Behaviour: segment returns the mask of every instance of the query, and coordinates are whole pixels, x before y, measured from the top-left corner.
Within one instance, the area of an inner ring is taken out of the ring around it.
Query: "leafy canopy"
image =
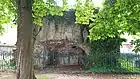
[[[93,20],[93,15],[94,5],[92,0],[85,0],[83,3],[83,0],[76,0],[76,9],[75,7],[76,13],[75,12],[76,18],[76,23],[79,24],[89,24],[89,19],[92,20]]]
[[[33,0],[33,4],[32,8],[33,12],[32,14],[33,16],[34,24],[41,26],[43,26],[43,17],[47,16],[48,15],[53,15],[51,16],[56,15],[63,16],[63,11],[67,10],[67,0],[63,0],[63,5],[62,7],[58,6],[56,1],[54,0],[46,0],[45,2],[42,0]],[[11,23],[13,21],[15,21],[16,23],[17,17],[17,7],[16,0],[1,0],[0,3],[0,24],[4,24]]]
[[[11,22],[13,18],[13,17],[10,16],[14,16],[15,11],[14,8],[15,8],[13,4],[14,4],[14,1],[12,0],[1,0],[0,3],[0,34],[2,34],[4,30],[4,26],[3,28],[2,24],[6,24]]]
[[[98,13],[94,14],[93,13],[95,10],[94,4],[92,0],[84,0],[84,3],[83,0],[76,0],[76,8],[75,6],[76,14],[75,12],[76,18],[76,23],[81,24],[90,24],[90,36],[89,36],[91,40],[103,39],[107,37],[115,37],[116,35],[120,35],[126,32],[131,34],[135,34],[139,32],[140,32],[140,26],[139,28],[140,22],[140,0],[105,0],[103,7]],[[48,15],[56,15],[63,16],[63,11],[65,11],[68,9],[68,5],[67,0],[61,0],[63,1],[63,5],[62,6],[58,6],[56,1],[54,0],[46,0],[46,2],[43,2],[43,0],[33,0],[33,17],[34,23],[40,26],[43,26],[43,17],[47,16]],[[17,8],[16,4],[16,0],[1,0],[0,3],[0,24],[9,23],[15,18],[17,18],[16,12]],[[91,24],[89,20],[93,21]],[[1,31],[1,26],[0,29]],[[14,16],[16,17],[13,17]]]
[[[103,39],[107,37],[115,37],[116,35],[120,35],[126,33],[132,34],[136,34],[136,33],[140,32],[140,26],[139,28],[140,22],[140,0],[106,0],[104,4],[103,10],[102,8],[101,11],[96,15],[96,19],[94,24],[91,24],[91,28],[92,28],[90,31],[90,38],[94,40],[98,39],[102,39],[103,37]]]
[[[34,0],[33,7],[33,15],[34,23],[40,26],[44,26],[43,25],[42,21],[43,23],[43,17],[47,16],[48,15],[52,15],[52,16],[56,15],[63,16],[63,11],[67,9],[67,5],[66,7],[67,4],[67,0],[63,0],[63,6],[62,7],[58,6],[56,1],[52,0],[46,0],[46,2],[45,2],[42,0]]]
[[[108,37],[112,37],[112,38],[116,36],[116,35],[119,36],[122,34],[127,33],[131,34],[135,34],[139,32],[140,32],[140,26],[139,28],[140,22],[140,0],[105,0],[103,6],[98,13],[94,14],[92,13],[95,11],[94,6],[92,3],[92,0],[86,0],[83,4],[82,0],[77,0],[76,11],[76,23],[85,24],[90,24],[90,34],[89,36],[91,40],[104,39]],[[90,20],[94,21],[91,23],[88,21]]]

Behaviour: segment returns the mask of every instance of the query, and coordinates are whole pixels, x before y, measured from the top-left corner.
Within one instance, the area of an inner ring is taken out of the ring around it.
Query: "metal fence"
[[[0,71],[8,70],[15,69],[15,64],[14,66],[12,61],[14,57],[13,56],[13,50],[15,47],[14,46],[4,45],[0,45]]]
[[[135,72],[140,73],[140,54],[132,53],[120,53],[120,58],[118,60],[121,66],[121,68],[126,69],[128,73],[131,72]],[[14,58],[13,53],[13,49],[16,47],[12,46],[4,45],[0,45],[0,71],[11,70],[15,70],[16,68],[15,64],[13,63],[14,59],[13,61]],[[34,64],[35,66],[39,66],[39,68],[43,68],[48,62],[47,61],[49,57],[47,53],[45,51],[41,50],[36,54],[35,53],[34,60]],[[60,62],[64,62],[68,60],[68,57],[62,57],[58,59],[62,60],[62,59],[64,60]],[[73,59],[75,58],[70,58],[69,62],[71,59],[71,61],[75,60],[73,61],[78,61]],[[73,63],[72,61],[71,63]]]
[[[126,72],[139,73],[140,73],[140,54],[138,53],[121,53],[120,56],[119,62],[121,63],[121,67],[129,71]]]

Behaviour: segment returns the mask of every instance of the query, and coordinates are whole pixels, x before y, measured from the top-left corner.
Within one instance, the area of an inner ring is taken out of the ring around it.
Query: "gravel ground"
[[[140,74],[138,75],[139,74],[135,75],[123,75],[119,74],[121,75],[107,74],[62,74],[54,73],[56,74],[52,73],[49,73],[45,74],[36,74],[37,79],[38,78],[42,77],[40,78],[45,79],[46,76],[48,79],[140,79]],[[15,74],[13,74],[7,73],[9,74],[5,73],[7,74],[3,73],[0,73],[0,79],[16,79]]]
[[[42,76],[46,76],[51,79],[140,79],[140,75],[116,75],[110,74],[106,75],[102,74],[91,74],[87,75],[81,74],[74,75],[73,73],[73,75],[63,74],[41,74]]]
[[[126,74],[128,75],[124,74],[98,74],[84,73],[81,72],[79,73],[80,72],[76,73],[77,72],[73,73],[67,70],[67,67],[66,70],[65,69],[55,69],[51,70],[53,69],[48,70],[48,69],[41,72],[40,71],[38,72],[36,71],[37,74],[36,75],[37,79],[140,79],[140,74]],[[8,71],[4,72],[0,72],[0,79],[16,79],[15,71],[10,72]],[[66,71],[65,73],[64,70]],[[46,72],[47,71],[49,72]]]

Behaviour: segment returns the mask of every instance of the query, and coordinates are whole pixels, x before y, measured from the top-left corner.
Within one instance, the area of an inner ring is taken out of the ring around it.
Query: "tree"
[[[23,19],[23,20],[27,20],[29,18],[33,18],[32,25],[33,23],[35,24],[30,26],[32,26],[32,29],[29,29],[27,28],[25,29],[21,27],[23,26],[19,25],[23,23],[21,22],[22,18],[22,14],[21,16],[22,11],[20,11],[20,4],[18,9],[19,11],[19,20],[18,18],[19,24],[18,24],[19,32],[19,37],[21,37],[21,39],[19,38],[20,39],[18,43],[20,43],[17,45],[22,46],[17,50],[20,51],[21,49],[21,53],[19,55],[19,59],[22,59],[19,62],[19,73],[17,77],[19,79],[35,79],[34,73],[31,71],[33,71],[33,67],[32,56],[34,48],[34,44],[36,40],[36,36],[37,36],[40,30],[38,32],[38,26],[42,27],[43,25],[43,17],[49,15],[61,15],[61,16],[63,15],[62,10],[63,12],[63,9],[57,6],[55,2],[55,1],[50,0],[45,3],[44,4],[43,0],[42,1],[34,0],[33,5],[33,6],[30,5],[31,3],[27,5],[27,7],[32,8],[34,9],[32,10],[30,15],[34,15],[33,16]],[[33,37],[29,39],[25,38],[29,35],[32,35],[29,37]],[[23,69],[27,67],[29,67],[28,71],[25,69]],[[29,30],[32,31],[27,33],[27,29]],[[23,38],[23,33],[26,36],[24,37]],[[31,47],[28,47],[28,49],[25,47],[29,46]],[[26,39],[26,41],[22,41],[24,40]],[[28,4],[28,1],[26,0],[27,2]],[[26,22],[25,25],[27,24]],[[26,33],[24,33],[25,31]],[[26,59],[26,63],[25,61]],[[31,34],[28,34],[29,33]],[[26,50],[28,51],[25,51]]]
[[[76,13],[75,12],[76,18],[76,23],[79,24],[87,24],[88,25],[89,24],[89,20],[93,20],[93,12],[95,9],[94,5],[92,1],[93,0],[85,0],[85,2],[80,1],[82,0],[77,0],[76,7],[75,5],[76,9],[75,7]]]
[[[105,0],[103,8],[100,10],[99,14],[95,15],[96,17],[95,23],[91,25],[92,29],[90,31],[90,38],[94,40],[95,38],[95,40],[98,39],[103,38],[103,39],[107,37],[114,37],[116,33],[117,34],[120,35],[125,33],[134,34],[135,34],[140,31],[139,24],[140,19],[138,18],[140,13],[139,12],[139,6],[140,8],[139,3],[140,1],[138,0],[126,0],[128,1],[122,0]],[[101,30],[99,31],[96,30]],[[93,38],[94,36],[94,39]]]
[[[19,57],[19,65],[20,69],[18,70],[20,70],[19,74],[19,78],[17,79],[33,79],[32,76],[33,78],[32,69],[32,62],[33,64],[32,60],[33,62],[32,58],[32,54],[33,50],[32,51],[33,46],[32,37],[33,21],[32,16],[32,0],[18,0],[17,4],[18,6],[18,26],[20,27],[21,37],[21,41],[20,39],[21,44],[19,45],[21,45]]]
[[[128,1],[122,0],[105,0],[103,4],[103,8],[99,8],[99,12],[95,14],[93,13],[96,9],[93,4],[92,1],[93,0],[87,0],[84,2],[80,1],[82,0],[77,0],[76,9],[76,23],[84,24],[88,24],[90,23],[90,34],[89,36],[91,40],[103,39],[107,37],[113,37],[117,34],[120,35],[126,33],[126,32],[130,34],[135,34],[140,31],[139,24],[140,19],[139,16],[140,16],[139,9],[140,6],[139,5],[140,0],[126,0]],[[94,21],[91,23],[89,21],[89,20]],[[86,5],[89,4],[91,5]],[[83,14],[84,13],[86,14]],[[98,31],[99,30],[101,31]]]
[[[79,5],[77,9],[76,20],[78,23],[82,23],[85,22],[90,25],[90,33],[89,37],[91,41],[95,41],[95,39],[98,44],[102,44],[103,43],[99,43],[99,41],[104,41],[110,38],[113,39],[111,38],[117,39],[121,37],[119,36],[125,33],[134,34],[135,34],[140,32],[139,28],[140,18],[139,20],[140,11],[139,13],[140,4],[139,6],[140,0],[109,0],[105,0],[104,5],[103,3],[103,8],[100,8],[98,13],[94,14],[95,9],[92,7],[85,8],[86,6],[81,7],[80,5],[83,5],[80,2],[80,0],[76,0],[79,2]],[[79,15],[82,14],[77,11],[81,10],[79,11],[87,14],[85,15]],[[91,23],[89,20],[89,19],[93,21]],[[120,44],[118,40],[118,44],[120,45],[121,43]],[[91,10],[92,11],[87,11],[87,10]],[[100,45],[99,45],[99,47],[97,46],[99,49]],[[88,2],[88,0],[85,1]],[[97,54],[99,52],[98,50]],[[121,40],[119,41],[121,42]],[[85,11],[87,12],[84,12]]]
[[[139,6],[140,0],[126,0],[128,1],[124,0],[105,0],[104,5],[104,6],[96,16],[95,14],[96,18],[95,22],[90,25],[91,29],[90,32],[90,36],[89,36],[91,40],[105,39],[109,37],[113,38],[114,37],[117,35],[119,36],[124,34],[127,33],[131,35],[136,35],[140,33],[139,22],[140,24],[140,17],[139,19],[140,11],[139,13],[140,4]],[[135,46],[134,52],[135,50],[135,52],[139,52],[139,39],[135,40],[137,41],[132,41],[132,44],[136,45]],[[98,31],[99,30],[101,31]]]
[[[4,29],[2,25],[2,24],[6,24],[7,22],[7,24],[11,21],[12,21],[13,18],[10,16],[13,16],[14,12],[15,14],[13,7],[12,9],[13,5],[12,6],[13,2],[12,0],[5,0],[7,1],[3,0],[1,1],[0,2],[0,34],[2,34],[4,30]],[[10,3],[9,4],[9,2],[10,2]]]
[[[53,0],[47,0],[45,4],[43,1],[43,0],[40,1],[36,0],[5,0],[7,1],[3,0],[0,3],[2,13],[2,17],[0,17],[0,21],[3,25],[3,23],[9,23],[11,20],[16,21],[14,22],[17,23],[18,27],[17,32],[18,30],[17,41],[17,49],[16,53],[17,55],[17,59],[19,59],[18,72],[18,74],[17,79],[33,79],[32,69],[33,71],[32,65],[33,61],[32,60],[32,56],[34,48],[33,47],[35,42],[36,36],[38,33],[38,26],[43,26],[43,17],[49,15],[58,15],[62,16],[63,14],[62,10],[63,11],[66,10],[66,7],[64,8],[57,6],[56,2]],[[63,0],[63,5],[64,7],[67,3],[67,0]],[[13,14],[15,17],[15,19],[13,20]],[[9,16],[6,15],[8,14]]]

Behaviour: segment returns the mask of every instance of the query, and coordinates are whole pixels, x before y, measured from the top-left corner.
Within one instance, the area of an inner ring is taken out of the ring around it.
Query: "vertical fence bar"
[[[14,46],[7,45],[3,44],[5,45],[0,45],[0,71],[10,70],[14,69],[14,65],[12,64],[14,64],[13,55],[12,57],[13,51]]]

